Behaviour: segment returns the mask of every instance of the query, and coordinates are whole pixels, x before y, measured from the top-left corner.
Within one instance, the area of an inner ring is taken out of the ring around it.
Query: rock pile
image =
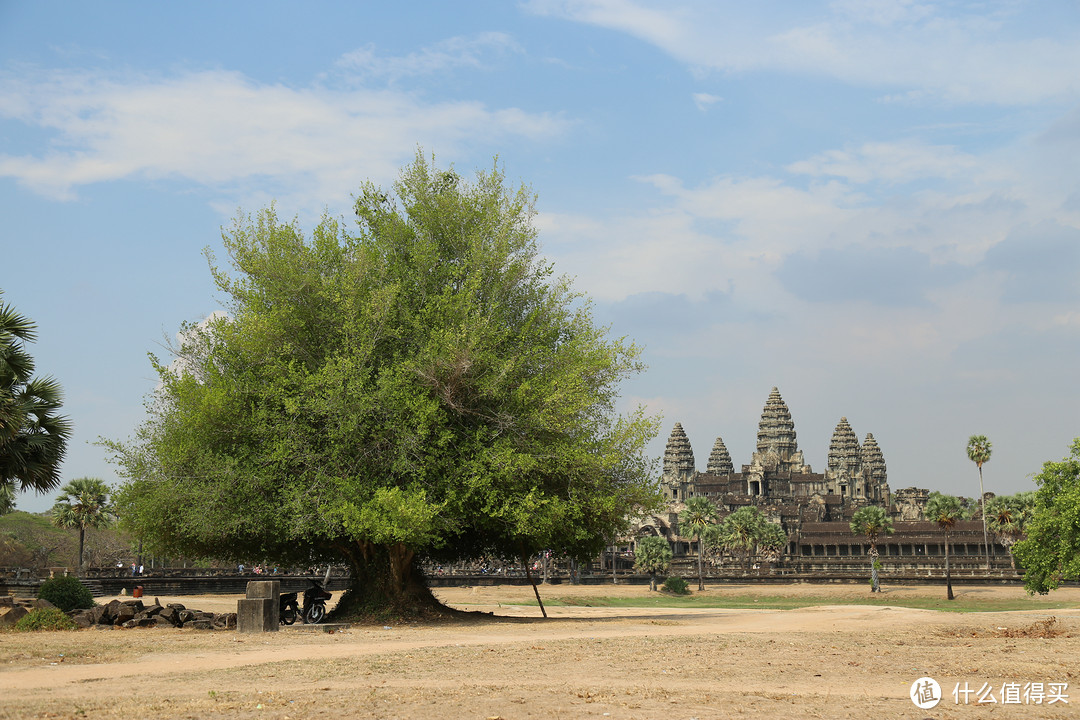
[[[182,604],[172,602],[163,607],[157,600],[148,605],[138,600],[113,600],[106,604],[83,610],[75,610],[67,613],[80,628],[120,627],[124,628],[145,627],[231,630],[236,628],[236,613],[214,613],[188,609]],[[41,599],[27,600],[0,597],[0,627],[12,626],[32,609],[40,607],[54,607],[50,602]]]

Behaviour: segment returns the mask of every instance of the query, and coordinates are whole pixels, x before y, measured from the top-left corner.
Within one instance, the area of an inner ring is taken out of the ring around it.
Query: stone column
[[[279,608],[280,580],[270,581],[250,581],[247,585],[246,598],[238,601],[237,622],[237,631],[246,633],[267,632],[276,632],[279,628]]]

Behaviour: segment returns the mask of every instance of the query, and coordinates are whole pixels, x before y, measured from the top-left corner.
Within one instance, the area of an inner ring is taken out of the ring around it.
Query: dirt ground
[[[587,607],[590,598],[615,595],[648,596],[646,586],[542,586],[545,599],[572,598],[581,605],[548,608],[550,619],[543,620],[537,607],[513,605],[531,597],[531,588],[505,586],[441,589],[438,596],[454,607],[488,613],[466,621],[431,625],[357,626],[331,633],[299,627],[261,635],[185,630],[87,630],[71,633],[0,633],[0,718],[270,718],[282,720],[331,716],[370,718],[686,718],[1080,718],[1080,588],[1059,589],[1049,600],[1070,602],[1072,609],[1049,609],[1036,597],[1027,611],[964,614],[837,603],[868,596],[864,585],[710,586],[704,594],[812,597],[821,604],[798,610],[671,609]],[[921,711],[908,696],[913,682],[922,677],[936,678],[944,698],[936,708]],[[234,611],[237,596],[162,598],[202,610]],[[1023,598],[1023,590],[1015,587],[959,588],[961,597]],[[940,597],[941,587],[888,587],[885,598]],[[1069,701],[1051,702],[1050,683],[1069,683],[1062,691]],[[972,694],[958,704],[952,692],[966,683]],[[991,688],[994,704],[976,702],[984,686]],[[1037,687],[1043,682],[1044,696],[1038,705]]]

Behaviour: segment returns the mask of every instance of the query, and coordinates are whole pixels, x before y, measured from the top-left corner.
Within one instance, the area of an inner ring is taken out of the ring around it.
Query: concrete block
[[[242,633],[275,632],[279,630],[279,616],[278,598],[247,598],[238,600],[237,623],[237,631]]]
[[[250,581],[247,583],[246,596],[248,599],[261,598],[269,598],[277,600],[280,593],[280,580],[273,580],[271,581]]]

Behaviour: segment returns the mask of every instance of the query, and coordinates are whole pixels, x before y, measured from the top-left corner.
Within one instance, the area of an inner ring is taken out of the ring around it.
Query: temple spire
[[[694,455],[686,433],[680,423],[676,422],[668,440],[664,456],[663,471],[666,477],[692,476],[696,472]]]
[[[707,467],[707,473],[715,475],[725,475],[734,473],[734,467],[729,453],[721,437],[717,437],[710,455]]]

